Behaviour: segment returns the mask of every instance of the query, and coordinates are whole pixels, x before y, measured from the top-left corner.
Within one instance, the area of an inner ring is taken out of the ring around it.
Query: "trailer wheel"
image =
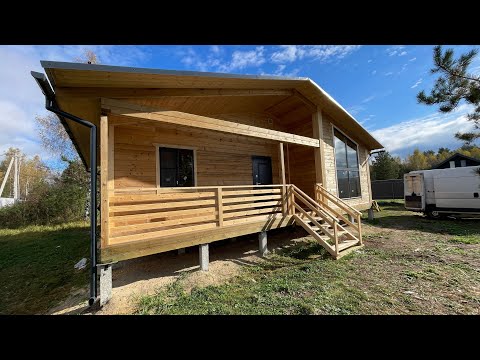
[[[428,210],[427,209],[426,214],[427,218],[432,219],[441,219],[445,218],[445,216],[444,214],[432,209]]]

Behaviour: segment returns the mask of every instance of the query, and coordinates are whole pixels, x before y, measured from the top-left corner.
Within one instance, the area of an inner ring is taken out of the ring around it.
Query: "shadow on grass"
[[[89,234],[88,227],[80,226],[67,226],[65,227],[29,227],[25,231],[11,230],[1,230],[0,235],[0,276],[2,288],[2,293],[0,297],[0,314],[35,314],[44,313],[50,308],[68,296],[72,289],[88,285],[88,274],[89,264],[82,270],[74,270],[74,265],[82,258],[89,258]]]

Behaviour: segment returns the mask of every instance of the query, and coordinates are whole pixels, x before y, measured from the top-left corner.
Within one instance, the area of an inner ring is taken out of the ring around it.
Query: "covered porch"
[[[102,109],[106,115],[101,118],[100,134],[101,140],[102,227],[101,256],[102,262],[117,261],[206,243],[227,238],[283,227],[298,223],[317,238],[333,256],[338,257],[345,245],[357,244],[360,233],[360,213],[321,186],[322,168],[319,135],[315,138],[182,112],[155,109],[121,100],[102,99]],[[177,149],[191,149],[191,175],[185,176],[187,186],[165,186],[162,172],[161,149]],[[253,153],[271,161],[270,176],[264,177],[261,171],[256,173]],[[312,155],[298,164],[290,161],[289,148],[300,149]],[[313,116],[313,124],[318,124],[320,113]],[[299,179],[298,183],[289,183],[286,179]],[[352,226],[356,234],[346,229],[347,225]],[[306,166],[311,171],[310,175],[301,168]]]

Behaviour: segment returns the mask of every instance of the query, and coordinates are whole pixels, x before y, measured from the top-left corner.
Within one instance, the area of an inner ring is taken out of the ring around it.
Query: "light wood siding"
[[[156,159],[155,144],[160,144],[191,147],[197,148],[196,161],[197,186],[234,185],[245,185],[252,184],[252,155],[267,156],[272,157],[272,165],[273,183],[279,184],[278,171],[278,143],[269,141],[230,134],[182,127],[176,127],[161,125],[116,125],[115,130],[115,189],[130,187],[156,187]],[[113,124],[116,118],[112,115]]]
[[[315,161],[313,148],[302,146],[289,144],[288,149],[290,173],[290,182],[297,186],[308,195],[313,198],[314,194],[315,174]],[[296,125],[289,128],[288,131],[289,132],[304,136],[313,137],[313,132],[311,116],[308,117],[299,121]],[[289,179],[288,174],[286,179]]]
[[[327,114],[323,118],[323,132],[325,144],[324,145],[324,151],[326,175],[326,186],[327,190],[338,196],[337,186],[334,148],[333,133],[332,120]],[[358,143],[358,151],[360,171],[360,175],[361,197],[350,199],[343,199],[350,205],[360,208],[364,208],[369,206],[370,198],[369,199],[370,190],[370,186],[368,178],[368,163],[366,160],[368,156],[368,150],[356,139],[347,132],[343,131],[345,134]],[[339,130],[343,130],[340,126]]]

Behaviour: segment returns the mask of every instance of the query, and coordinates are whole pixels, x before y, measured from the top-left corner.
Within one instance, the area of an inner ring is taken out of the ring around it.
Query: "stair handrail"
[[[337,218],[319,209],[316,208],[321,205],[316,202],[316,201],[309,196],[295,185],[291,184],[292,188],[303,197],[311,203],[310,205],[312,205],[317,213],[325,218],[325,214],[332,218],[332,223],[337,223],[337,226],[342,230],[352,235],[347,229],[342,226]]]
[[[320,187],[321,192],[324,192],[332,197],[341,204],[343,205],[355,214],[358,215],[362,215],[362,213],[344,201],[340,198],[329,191],[321,184],[320,183],[316,183],[316,185],[319,189]]]

